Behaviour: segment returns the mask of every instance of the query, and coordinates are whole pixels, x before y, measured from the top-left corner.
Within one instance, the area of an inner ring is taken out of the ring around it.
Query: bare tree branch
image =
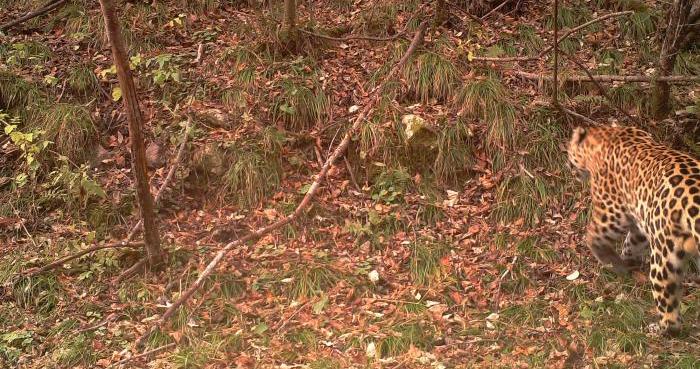
[[[420,26],[406,52],[396,65],[389,71],[383,82],[372,90],[369,94],[367,103],[360,112],[340,143],[328,158],[308,190],[306,194],[293,213],[265,227],[259,229],[239,239],[227,244],[218,252],[191,286],[166,310],[161,318],[136,341],[136,347],[141,347],[147,338],[169,320],[179,307],[185,303],[202,285],[225,255],[233,248],[246,242],[257,239],[296,220],[311,203],[330,169],[335,162],[346,150],[353,134],[357,131],[379,99],[382,90],[387,81],[393,78],[397,73],[403,67],[422,41],[424,37],[428,22],[424,21]]]
[[[33,12],[31,12],[21,17],[9,22],[0,25],[0,31],[5,31],[9,29],[26,21],[42,15],[51,11],[65,4],[68,0],[58,0],[56,1],[52,1],[48,3],[43,7]]]

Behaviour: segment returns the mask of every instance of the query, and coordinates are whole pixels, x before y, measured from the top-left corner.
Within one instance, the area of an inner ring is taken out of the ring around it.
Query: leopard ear
[[[576,127],[573,132],[572,138],[572,142],[573,142],[578,145],[581,144],[586,137],[588,132],[585,128],[581,127]]]

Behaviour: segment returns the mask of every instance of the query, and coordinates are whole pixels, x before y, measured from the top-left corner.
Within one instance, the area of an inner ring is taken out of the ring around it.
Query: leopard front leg
[[[623,213],[606,210],[594,204],[592,219],[588,226],[586,234],[586,243],[598,261],[604,265],[611,265],[614,272],[618,274],[627,274],[631,269],[615,250],[616,243],[619,242],[628,230],[629,226],[629,220]]]
[[[625,264],[631,268],[637,268],[643,265],[645,257],[649,254],[650,246],[647,237],[632,220],[630,222],[629,231],[623,244],[622,253],[622,259]]]

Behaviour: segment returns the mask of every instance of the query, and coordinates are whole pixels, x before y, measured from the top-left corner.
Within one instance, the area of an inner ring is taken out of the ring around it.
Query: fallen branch
[[[123,359],[109,367],[118,367],[132,361],[147,357],[149,356],[168,349],[176,346],[176,343],[173,342],[145,352],[144,353]]]
[[[93,252],[105,249],[113,248],[134,247],[144,247],[143,242],[132,243],[131,241],[142,226],[142,220],[139,220],[137,224],[133,226],[131,230],[125,239],[121,241],[105,245],[97,245],[84,250],[75,254],[70,255],[48,264],[40,268],[27,270],[23,274],[30,276],[40,274],[58,267],[72,260],[76,259]],[[157,205],[160,201],[163,191],[169,184],[174,176],[175,171],[181,160],[187,141],[191,119],[190,117],[186,124],[181,144],[178,150],[177,154],[169,171],[159,189],[153,202]]]
[[[510,0],[504,0],[503,2],[491,10],[483,16],[480,19],[483,21],[485,21],[489,16],[497,11],[507,4]]]
[[[140,348],[148,337],[170,319],[180,306],[184,304],[201,286],[224,256],[233,248],[252,240],[257,240],[271,232],[284,226],[296,220],[309,205],[315,196],[333,164],[346,150],[353,134],[358,130],[378,100],[386,82],[392,79],[404,65],[423,40],[428,23],[424,21],[420,25],[407,51],[395,66],[389,72],[382,83],[373,89],[369,94],[367,103],[358,115],[352,125],[345,134],[342,140],[326,161],[304,197],[293,213],[265,227],[259,229],[239,239],[227,244],[217,253],[197,279],[175,302],[167,308],[162,317],[136,341],[136,347]]]
[[[0,25],[0,31],[5,31],[9,29],[26,21],[42,15],[51,11],[65,4],[67,0],[58,0],[50,2],[43,7],[33,12],[31,12],[21,17],[9,22]]]
[[[618,75],[592,75],[593,79],[585,75],[577,75],[569,76],[563,75],[559,77],[565,81],[563,82],[583,82],[588,81],[611,82],[652,82],[656,80],[679,84],[695,82],[700,81],[700,76],[677,75],[669,76],[662,76],[658,77],[639,75],[624,76]],[[527,79],[536,80],[553,81],[552,76],[516,70],[509,71],[516,75]]]
[[[599,125],[599,123],[587,117],[576,112],[565,107],[560,104],[557,104],[557,108],[563,112],[572,116],[580,119],[593,126]]]
[[[545,56],[549,52],[553,49],[552,44],[535,56],[498,57],[482,57],[476,56],[471,59],[477,61],[506,62],[519,61],[527,61],[538,60]],[[633,14],[633,11],[623,11],[621,12],[609,13],[573,28],[564,33],[561,37],[559,37],[557,42],[560,43],[565,39],[584,28],[607,19],[626,15]]]
[[[69,255],[46,265],[40,268],[27,270],[23,274],[26,276],[30,276],[37,275],[61,266],[70,261],[91,253],[101,250],[115,248],[140,248],[144,246],[144,242],[137,242],[133,243],[128,241],[121,241],[119,242],[103,245],[96,245],[74,254]]]

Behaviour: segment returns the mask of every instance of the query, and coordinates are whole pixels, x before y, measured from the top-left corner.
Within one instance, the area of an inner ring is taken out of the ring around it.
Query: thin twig
[[[489,16],[497,11],[507,4],[510,0],[504,0],[503,2],[494,8],[486,14],[480,18],[483,21],[485,21]]]
[[[358,192],[361,192],[361,189],[355,177],[354,173],[350,164],[347,158],[347,156],[344,156],[343,158],[352,183],[355,188]]]
[[[461,7],[447,0],[445,0],[445,3],[449,5],[458,11],[462,13],[468,17],[469,18],[475,21],[481,25],[484,25],[485,23],[482,19],[468,12]]]
[[[306,194],[293,213],[275,222],[257,230],[224,246],[214,257],[198,277],[196,281],[164,312],[161,318],[136,341],[136,348],[141,347],[147,338],[171,318],[180,306],[193,296],[227,253],[233,248],[246,242],[259,239],[267,234],[296,220],[306,209],[314,198],[331,167],[335,162],[345,151],[353,135],[359,128],[379,99],[382,90],[387,81],[394,77],[399,69],[403,68],[409,58],[418,47],[424,37],[428,22],[424,20],[421,24],[405,54],[386,76],[384,81],[372,91],[368,97],[365,107],[360,112],[340,143],[328,158],[308,190]]]
[[[144,353],[123,359],[116,363],[111,366],[113,367],[117,367],[132,361],[147,357],[149,356],[176,346],[176,343],[173,342],[145,352]]]
[[[124,248],[140,248],[144,246],[144,242],[137,242],[122,241],[103,245],[96,245],[74,254],[72,254],[57,260],[37,269],[30,269],[21,274],[28,276],[31,276],[43,273],[54,268],[59,267],[68,262],[94,252],[105,249]]]
[[[10,201],[11,202],[8,202],[12,208],[14,215],[18,217],[20,219],[19,223],[21,227],[29,238],[35,248],[39,248],[34,238],[31,234],[26,227],[24,222],[20,216],[19,211],[15,208],[14,204]]]
[[[567,108],[559,104],[558,106],[557,106],[559,110],[563,111],[563,112],[580,119],[591,125],[595,125],[593,126],[600,125],[595,121],[587,117]]]
[[[4,24],[0,25],[0,31],[5,31],[13,27],[33,18],[40,16],[53,10],[65,4],[67,0],[60,0],[48,3],[47,5],[33,12],[28,13],[26,15]]]

